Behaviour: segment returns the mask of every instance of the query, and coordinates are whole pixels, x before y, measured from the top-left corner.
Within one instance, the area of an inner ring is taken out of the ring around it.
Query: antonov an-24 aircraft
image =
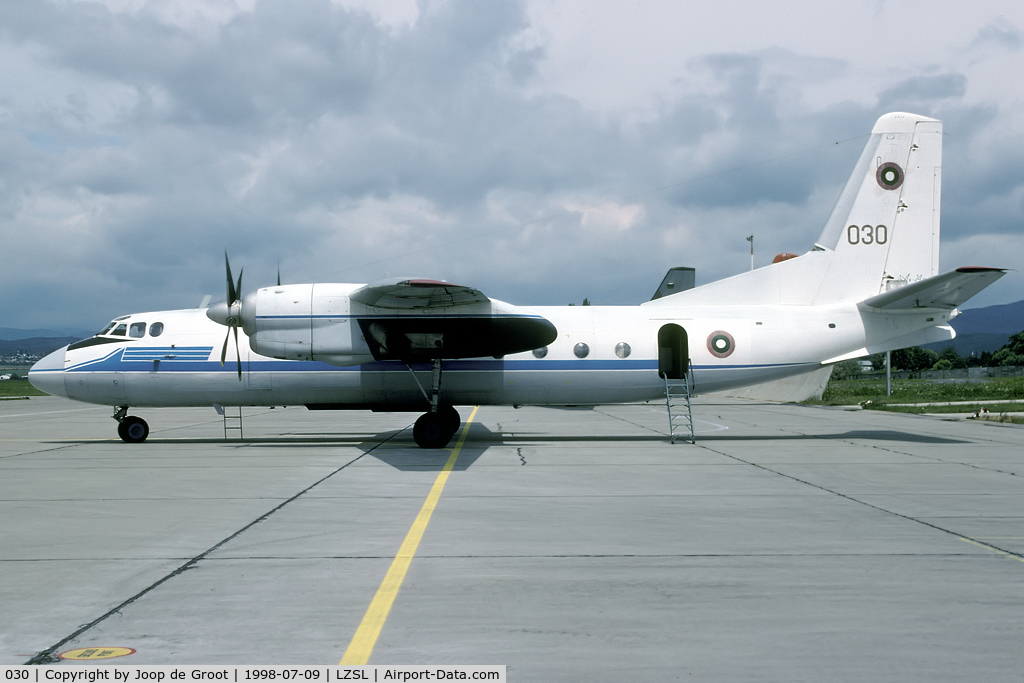
[[[474,288],[426,279],[393,279],[368,285],[323,283],[271,286],[243,295],[227,264],[227,301],[205,308],[133,314],[117,318],[92,337],[53,352],[34,365],[28,378],[46,393],[114,407],[120,437],[127,442],[144,442],[150,429],[144,420],[128,413],[129,407],[304,405],[311,409],[366,409],[378,411],[425,411],[414,425],[414,440],[423,448],[444,448],[461,425],[456,405],[569,405],[637,402],[665,397],[667,380],[690,379],[701,392],[731,389],[806,373],[846,359],[955,337],[949,323],[958,306],[1005,274],[1003,269],[971,266],[938,275],[942,123],[936,119],[893,112],[880,117],[814,248],[803,255],[635,306],[521,307],[493,300]]]

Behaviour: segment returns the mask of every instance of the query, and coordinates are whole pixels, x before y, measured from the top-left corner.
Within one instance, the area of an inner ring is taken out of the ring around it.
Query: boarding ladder
[[[691,444],[695,443],[691,403],[691,397],[693,393],[692,376],[692,364],[687,370],[682,379],[670,379],[665,374],[665,385],[666,403],[669,420],[670,437],[673,444],[678,440],[688,440]]]
[[[225,406],[219,410],[223,416],[224,434],[224,439],[235,438],[240,440],[244,438],[243,431],[242,410],[241,406]]]

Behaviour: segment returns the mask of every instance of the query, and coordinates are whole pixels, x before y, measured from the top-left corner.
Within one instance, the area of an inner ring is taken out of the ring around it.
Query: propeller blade
[[[241,287],[242,281],[242,275],[244,271],[244,267],[240,270],[238,278],[235,293],[236,293],[236,297],[232,303],[236,301],[240,300],[242,291]]]
[[[278,259],[277,268],[277,286],[279,287],[281,286],[280,265],[280,263]]]
[[[227,287],[228,303],[229,307],[238,299],[238,293],[234,286],[234,284],[231,270],[227,252],[225,251],[225,261],[227,277]]]
[[[233,327],[235,340],[237,363],[237,372],[239,381],[243,380],[242,379],[242,367],[238,341],[238,330],[237,326]]]
[[[222,367],[225,365],[226,353],[230,336],[230,328],[225,337],[224,343],[222,347],[222,351],[220,359],[220,363]]]

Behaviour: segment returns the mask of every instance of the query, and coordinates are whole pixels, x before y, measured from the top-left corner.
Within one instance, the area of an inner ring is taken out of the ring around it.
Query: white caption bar
[[[384,682],[457,681],[488,681],[506,683],[506,666],[456,665],[389,666],[379,665],[353,666],[224,666],[118,665],[101,663],[96,660],[78,659],[59,665],[27,666],[0,666],[0,683],[95,683],[99,682],[122,683],[180,683],[207,682],[246,683],[333,683],[345,681]]]

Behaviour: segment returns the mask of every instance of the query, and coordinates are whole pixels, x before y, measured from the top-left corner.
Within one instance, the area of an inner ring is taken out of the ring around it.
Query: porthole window
[[[590,351],[589,347],[586,343],[580,342],[575,345],[573,351],[575,356],[582,359],[588,356]]]
[[[628,357],[631,352],[631,348],[629,344],[624,342],[619,342],[615,347],[615,352],[616,356],[623,359]]]
[[[134,338],[141,338],[145,336],[146,327],[146,323],[142,322],[137,322],[131,324],[129,328],[128,336]]]
[[[544,346],[533,350],[532,353],[538,359],[546,357],[548,353],[548,347]]]
[[[161,335],[164,329],[164,325],[161,321],[151,324],[149,333],[151,337],[157,337]]]

